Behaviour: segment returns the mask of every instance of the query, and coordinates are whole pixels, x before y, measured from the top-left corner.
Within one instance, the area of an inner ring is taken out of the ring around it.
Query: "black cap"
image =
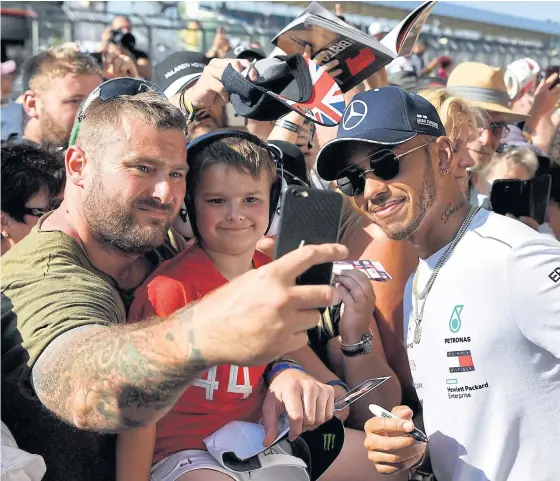
[[[321,178],[329,181],[336,180],[339,174],[345,167],[345,148],[350,143],[355,143],[359,142],[391,146],[404,143],[417,135],[427,135],[435,137],[446,136],[446,131],[434,106],[428,101],[419,95],[407,92],[401,88],[392,86],[374,89],[355,95],[345,111],[339,126],[336,138],[326,143],[319,152],[317,158],[317,170]]]
[[[155,66],[155,77],[157,85],[162,89],[168,98],[180,92],[192,83],[200,78],[204,69],[208,65],[208,60],[201,52],[181,51],[173,54]]]

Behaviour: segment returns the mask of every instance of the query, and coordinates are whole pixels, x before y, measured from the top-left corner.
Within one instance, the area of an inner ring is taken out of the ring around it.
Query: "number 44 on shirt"
[[[206,390],[205,396],[207,400],[214,401],[214,392],[218,390],[220,386],[220,383],[217,379],[218,368],[223,369],[230,368],[229,379],[227,390],[228,393],[235,393],[243,395],[241,399],[247,399],[252,392],[252,385],[250,381],[250,373],[248,367],[242,367],[244,384],[237,384],[240,366],[232,365],[229,366],[215,366],[209,369],[205,379],[199,378],[190,385],[193,387],[200,387]]]

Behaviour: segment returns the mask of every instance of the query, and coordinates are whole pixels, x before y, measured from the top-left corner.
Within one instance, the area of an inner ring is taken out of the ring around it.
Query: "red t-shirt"
[[[157,423],[157,433],[154,454],[154,463],[176,452],[187,449],[206,449],[202,440],[232,420],[256,422],[261,418],[265,392],[263,374],[266,366],[244,367],[222,365],[212,368],[189,386],[168,414]],[[193,247],[161,265],[136,291],[134,301],[129,312],[129,323],[145,319],[153,315],[166,316],[222,286],[228,282],[214,266],[209,257],[198,247]],[[252,261],[256,269],[271,260],[260,252],[256,251]]]

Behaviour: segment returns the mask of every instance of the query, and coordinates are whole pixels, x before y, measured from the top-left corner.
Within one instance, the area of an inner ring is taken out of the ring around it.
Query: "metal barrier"
[[[269,42],[277,32],[247,25],[232,20],[226,21],[222,19],[198,20],[185,20],[163,16],[148,19],[142,15],[123,14],[130,18],[133,25],[133,34],[136,39],[136,48],[146,51],[155,64],[177,50],[187,50],[205,52],[212,46],[218,25],[226,27],[229,38],[233,46],[242,43],[258,42],[267,51],[271,51],[273,47]],[[114,16],[120,14],[74,7],[69,3],[61,8],[39,8],[37,16],[29,20],[31,24],[30,54],[35,54],[50,47],[55,47],[67,42],[77,42],[87,51],[93,51],[98,48],[104,31]]]
[[[198,20],[182,20],[177,9],[175,17],[167,15],[155,15],[148,18],[142,15],[125,13],[131,20],[134,27],[133,33],[137,41],[137,48],[148,52],[154,65],[175,51],[182,50],[205,52],[211,47],[218,26],[225,27],[232,44],[258,42],[268,54],[274,47],[269,43],[279,30],[250,25],[248,22],[224,16],[216,11],[214,19]],[[79,3],[68,2],[63,6],[54,7],[51,2],[31,2],[38,16],[29,18],[31,37],[29,44],[25,46],[25,54],[29,55],[37,53],[41,50],[67,42],[76,41],[83,45],[86,51],[94,51],[98,48],[103,32],[113,17],[120,12],[81,8]],[[548,48],[531,48],[470,40],[458,39],[448,34],[449,43],[440,44],[438,36],[427,33],[430,43],[429,57],[438,55],[449,55],[455,64],[469,60],[479,61],[493,65],[503,67],[517,58],[532,57],[543,68],[558,60]]]

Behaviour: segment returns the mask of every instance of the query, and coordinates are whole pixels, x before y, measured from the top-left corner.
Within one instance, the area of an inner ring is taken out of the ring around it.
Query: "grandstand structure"
[[[526,56],[535,59],[542,67],[560,63],[560,22],[540,21],[489,12],[449,2],[439,2],[435,7],[423,31],[429,43],[432,55],[448,55],[457,63],[468,60],[480,61],[492,65],[503,67],[514,60]],[[285,26],[310,3],[306,1],[255,2],[231,1],[226,2],[218,1],[200,1],[200,7],[211,10],[261,29],[277,31]],[[344,1],[343,7],[346,20],[356,27],[373,34],[382,31],[388,31],[397,24],[411,11],[422,2],[408,1],[371,0],[369,1]],[[333,11],[336,2],[319,2]],[[506,11],[508,2],[503,2]]]
[[[155,64],[176,50],[186,49],[206,52],[211,45],[217,26],[225,26],[233,46],[241,42],[257,42],[268,52],[272,51],[271,39],[307,6],[308,1],[206,1],[186,0],[182,2],[145,1],[126,1],[9,2],[11,9],[2,8],[2,41],[9,46],[18,46],[21,50],[15,57],[24,57],[54,45],[74,40],[90,51],[95,51],[100,41],[102,33],[115,14],[125,14],[131,17],[138,47],[149,52]],[[560,62],[560,22],[538,21],[484,11],[454,3],[441,1],[435,7],[423,31],[430,47],[428,56],[449,55],[455,63],[472,60],[503,67],[517,58],[530,57],[536,60],[542,68]],[[416,1],[371,0],[367,1],[344,1],[343,7],[346,20],[356,27],[372,34],[388,31],[420,3]],[[319,3],[334,11],[335,1]],[[503,3],[506,11],[508,1]],[[18,7],[19,17],[14,13]]]

